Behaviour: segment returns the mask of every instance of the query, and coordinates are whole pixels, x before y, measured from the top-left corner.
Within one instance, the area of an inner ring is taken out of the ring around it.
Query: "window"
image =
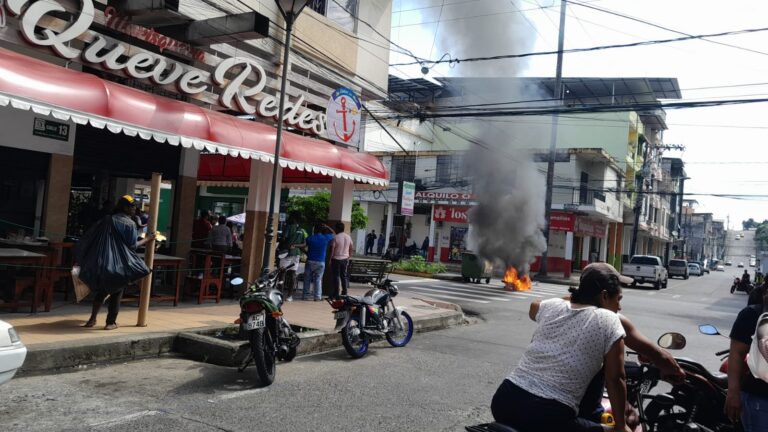
[[[415,173],[416,161],[415,157],[400,157],[396,156],[392,158],[391,173],[391,181],[395,183],[405,181],[413,182],[415,178]]]
[[[351,32],[356,33],[356,29],[358,10],[358,0],[313,0],[307,6],[319,14],[323,15],[343,28]]]
[[[588,198],[589,176],[587,172],[581,172],[580,180],[579,199],[579,204],[588,204]]]
[[[461,173],[460,173],[462,161],[462,155],[458,154],[451,155],[445,155],[437,156],[436,176],[435,180],[437,183],[444,184],[451,183],[461,178]]]

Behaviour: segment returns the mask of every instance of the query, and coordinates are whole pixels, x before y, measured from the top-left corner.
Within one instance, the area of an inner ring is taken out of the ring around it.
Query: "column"
[[[581,261],[584,262],[584,261],[589,262],[591,237],[587,236],[583,236],[582,246]],[[579,263],[578,264],[580,270],[584,267],[581,262]]]
[[[260,275],[264,251],[267,220],[272,179],[273,164],[251,159],[249,190],[245,208],[246,218],[245,222],[241,272],[244,278],[249,281],[254,280]],[[277,228],[279,220],[279,202],[274,203],[275,212],[273,220],[274,237],[269,259],[271,265],[274,261],[274,255],[277,242]],[[279,201],[280,197],[282,170],[278,169],[276,181],[276,193],[274,199]]]
[[[373,229],[369,226],[364,227],[366,228],[355,230],[354,232],[353,239],[355,246],[355,250],[357,254],[364,255],[365,253],[365,242],[367,234]],[[360,202],[361,209],[367,214],[369,214],[368,210],[369,208],[369,204],[366,200],[365,202]],[[376,243],[374,240],[374,247],[373,249],[375,253],[376,247]]]
[[[611,227],[607,223],[604,232],[604,236],[600,240],[599,261],[603,262],[607,262],[608,249],[609,227]]]
[[[436,224],[434,220],[434,205],[430,205],[430,214],[429,239],[429,244],[427,260],[431,262],[438,262],[439,260],[435,253],[436,249],[436,244],[438,240],[435,237],[435,230]]]
[[[331,198],[329,212],[329,220],[331,227],[337,222],[343,222],[347,233],[351,233],[351,218],[353,198],[354,181],[337,178],[332,178],[331,193]]]
[[[195,205],[197,193],[197,180],[200,152],[194,149],[181,148],[179,176],[175,183],[175,189],[173,193],[173,212],[171,225],[172,229],[170,237],[172,243],[174,256],[186,258],[192,246],[193,226],[196,215]]]
[[[51,242],[61,242],[66,235],[72,174],[73,166],[73,156],[69,155],[51,154],[50,158],[46,189],[44,208],[44,235],[49,238]]]
[[[387,218],[386,222],[385,241],[385,252],[389,247],[389,239],[392,234],[393,229],[394,217],[394,213],[395,205],[391,204],[387,204]]]
[[[566,232],[566,237],[564,253],[564,266],[565,264],[564,273],[564,277],[568,279],[571,275],[571,272],[573,255],[574,233],[570,231]]]

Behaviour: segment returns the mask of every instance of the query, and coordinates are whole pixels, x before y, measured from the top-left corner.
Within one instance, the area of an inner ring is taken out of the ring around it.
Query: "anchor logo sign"
[[[342,97],[340,101],[341,108],[335,111],[342,115],[343,132],[339,133],[336,120],[333,124],[334,132],[338,138],[345,142],[349,142],[350,139],[354,136],[357,126],[357,121],[354,119],[351,120],[351,132],[348,127],[347,115],[350,114],[356,113],[356,109],[351,107],[347,108],[347,97]]]
[[[329,138],[341,143],[355,145],[358,143],[361,126],[360,117],[362,105],[353,90],[346,88],[339,88],[331,96],[327,112],[327,128]]]

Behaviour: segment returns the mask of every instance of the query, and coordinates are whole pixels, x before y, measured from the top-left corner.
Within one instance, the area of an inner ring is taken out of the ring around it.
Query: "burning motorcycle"
[[[265,274],[246,289],[239,301],[241,310],[239,318],[236,322],[240,324],[240,333],[248,338],[250,345],[250,352],[237,371],[243,372],[252,362],[255,366],[259,377],[262,383],[269,385],[274,381],[276,373],[276,360],[291,361],[296,355],[300,339],[283,315],[281,308],[284,301],[283,294],[281,289],[285,272],[293,265]],[[232,278],[231,284],[235,286],[240,285],[244,282],[242,278]]]
[[[393,347],[404,347],[411,339],[414,331],[412,317],[401,307],[396,307],[392,299],[400,292],[390,279],[373,283],[374,287],[362,296],[342,296],[338,298],[328,298],[327,300],[333,309],[334,316],[336,320],[336,330],[341,332],[343,345],[348,354],[354,358],[360,358],[366,355],[371,341],[377,338],[384,337]]]

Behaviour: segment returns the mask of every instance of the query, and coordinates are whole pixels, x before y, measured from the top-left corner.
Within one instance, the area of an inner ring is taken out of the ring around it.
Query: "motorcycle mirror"
[[[657,344],[661,347],[667,349],[671,349],[676,350],[684,348],[686,345],[686,339],[682,334],[670,332],[664,334],[658,339]]]
[[[241,277],[236,277],[230,280],[230,284],[234,286],[238,286],[244,283],[244,279]]]
[[[709,335],[720,335],[720,334],[716,327],[712,325],[707,324],[705,325],[701,325],[699,326],[699,330],[702,334]]]

